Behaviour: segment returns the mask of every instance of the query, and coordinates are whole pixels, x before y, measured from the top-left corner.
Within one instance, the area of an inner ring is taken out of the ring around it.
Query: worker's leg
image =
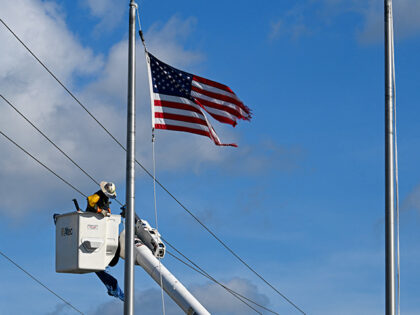
[[[124,301],[124,294],[120,287],[119,288],[118,283],[116,279],[107,272],[105,271],[98,271],[100,272],[96,272],[96,274],[106,287],[110,296],[113,296],[120,299],[120,300]]]

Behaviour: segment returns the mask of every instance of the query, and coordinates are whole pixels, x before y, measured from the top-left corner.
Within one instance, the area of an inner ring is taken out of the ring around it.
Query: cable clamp
[[[136,9],[137,11],[138,9],[138,4],[134,2],[130,2],[130,7],[135,7]]]

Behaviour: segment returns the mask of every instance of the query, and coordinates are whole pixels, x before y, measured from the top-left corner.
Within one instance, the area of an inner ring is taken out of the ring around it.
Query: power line
[[[0,93],[0,97],[11,107],[24,119],[35,129],[51,144],[69,160],[80,170],[94,182],[99,186],[99,182],[96,180],[89,174],[83,169],[67,154],[59,147],[47,136],[36,126],[23,114],[9,101],[2,95]]]
[[[217,280],[205,271],[195,263],[188,258],[178,250],[166,241],[165,241],[167,244],[183,257],[193,265],[194,266],[192,266],[178,258],[173,254],[168,251],[169,254],[179,260],[183,263],[189,267],[217,284],[222,287],[237,298],[239,297],[248,301],[259,307],[264,309],[271,313],[279,315],[278,313],[246,297],[224,285]],[[240,300],[246,304],[245,302],[240,299]]]
[[[238,255],[227,245],[213,232],[200,220],[189,210],[174,196],[164,187],[156,180],[156,181],[182,208],[186,211],[205,229],[224,247],[245,266],[265,283],[290,304],[299,311],[305,315],[307,314],[295,304],[283,294],[263,277],[256,271],[250,266]]]
[[[96,184],[99,185],[99,181],[97,180],[86,171],[76,162],[65,152],[57,145],[31,121],[21,112],[8,100],[2,95],[0,93],[0,98],[1,98],[11,107],[24,119],[36,130],[51,144],[70,161],[89,178]],[[123,205],[118,199],[114,199],[122,206]]]
[[[68,88],[56,77],[53,73],[28,47],[11,29],[0,17],[0,21],[9,31],[26,49],[38,62],[63,88],[88,114],[98,123],[107,134],[125,150],[124,146],[107,130],[105,126],[101,124],[99,120],[95,118],[93,114],[84,106]]]
[[[86,195],[58,174],[36,158],[21,146],[18,144],[4,133],[0,130],[0,134],[4,136],[5,138],[11,142],[17,147],[25,153],[42,166],[58,178],[73,189],[86,198],[87,198],[87,195]]]
[[[172,256],[193,270],[199,273],[217,284],[222,287],[237,298],[239,297],[248,301],[271,313],[279,315],[278,313],[246,297],[235,291],[224,285],[218,281],[208,273],[177,249],[170,243],[161,236],[161,239],[172,248],[192,265],[189,264],[168,251],[167,252]],[[243,301],[240,299],[243,302],[248,305],[248,304]]]
[[[207,278],[213,281],[222,287],[240,301],[246,305],[257,313],[261,315],[262,315],[262,313],[249,304],[240,297],[239,294],[232,290],[226,287],[222,284],[216,281],[210,277],[203,273],[199,270],[190,265],[186,262],[181,259],[172,253],[168,251],[167,252],[168,254],[188,267],[193,270]]]
[[[138,165],[153,179],[155,179],[159,186],[172,198],[189,214],[209,233],[226,249],[245,266],[253,273],[296,309],[303,314],[306,315],[306,313],[295,304],[288,298],[283,294],[262,276],[249,265],[214,233],[189,210],[162,184],[137,160],[135,160]],[[42,66],[63,88],[95,121],[125,152],[126,149],[111,133],[78,99],[53,73],[28,47],[10,28],[0,17],[0,21],[9,31],[25,48],[38,62]]]
[[[44,284],[30,273],[19,265],[13,260],[1,251],[0,250],[0,254],[18,268],[26,274],[36,282],[47,290],[61,300],[66,304],[77,312],[81,314],[85,314],[82,312],[74,306],[69,302],[56,293],[51,289]]]

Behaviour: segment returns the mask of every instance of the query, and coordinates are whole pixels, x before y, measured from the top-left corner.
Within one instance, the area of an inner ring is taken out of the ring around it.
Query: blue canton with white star
[[[149,53],[153,91],[155,93],[163,94],[191,99],[191,87],[193,75],[189,73],[179,70],[168,65],[162,62]]]

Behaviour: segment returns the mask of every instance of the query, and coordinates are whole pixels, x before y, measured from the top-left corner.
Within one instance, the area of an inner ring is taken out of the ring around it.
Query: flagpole
[[[395,315],[395,246],[394,242],[395,238],[394,233],[394,130],[393,85],[393,29],[392,0],[384,0],[385,22],[385,151],[386,155],[385,160],[385,190],[386,194],[385,201],[385,257],[386,277],[386,315]]]
[[[127,115],[127,140],[126,171],[126,195],[125,232],[125,262],[124,285],[125,296],[124,307],[124,315],[133,315],[134,311],[134,247],[135,197],[135,78],[135,16],[137,5],[134,0],[130,0],[129,19],[129,36],[128,59],[128,92]]]

